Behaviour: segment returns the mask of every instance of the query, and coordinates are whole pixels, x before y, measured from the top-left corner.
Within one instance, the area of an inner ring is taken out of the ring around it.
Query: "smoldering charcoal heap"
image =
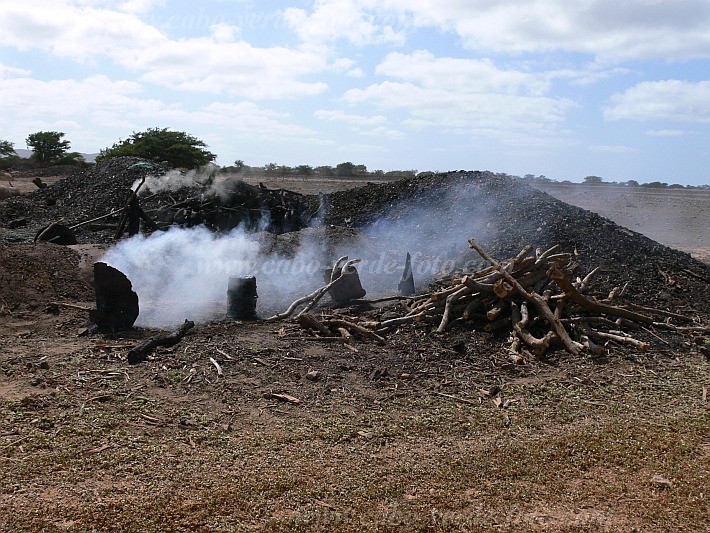
[[[690,301],[697,311],[708,312],[710,296],[708,284],[683,272],[689,269],[710,279],[710,266],[694,259],[688,254],[665,246],[594,213],[568,204],[512,178],[487,172],[469,172],[460,171],[437,174],[429,173],[415,178],[380,184],[371,183],[361,188],[328,194],[329,211],[324,218],[324,223],[355,227],[372,233],[376,228],[396,224],[400,232],[412,235],[414,240],[439,243],[441,253],[458,251],[460,264],[478,261],[480,266],[484,265],[476,253],[466,249],[467,238],[475,237],[492,255],[501,259],[513,256],[525,244],[546,249],[558,243],[577,251],[580,268],[587,271],[596,266],[602,266],[602,275],[597,278],[604,288],[630,281],[629,291],[645,303],[662,305],[679,304]],[[683,287],[670,287],[659,291],[655,282],[664,282],[663,272],[683,277]],[[450,251],[443,249],[457,242],[459,249]]]
[[[546,248],[558,243],[577,252],[581,270],[586,271],[599,264],[603,270],[597,281],[603,286],[630,281],[629,292],[649,304],[688,304],[700,311],[707,311],[710,289],[700,279],[688,278],[683,284],[650,290],[665,275],[687,277],[683,272],[688,269],[710,278],[708,266],[692,259],[689,255],[666,247],[593,213],[567,204],[511,178],[486,172],[459,172],[428,173],[409,179],[366,186],[321,197],[303,197],[302,220],[312,225],[351,227],[364,235],[361,244],[345,243],[341,247],[328,245],[327,254],[322,245],[309,243],[318,253],[304,255],[326,263],[342,252],[352,257],[380,250],[394,250],[396,263],[402,266],[406,252],[412,253],[415,276],[419,291],[425,288],[426,276],[417,275],[425,260],[444,262],[456,260],[460,265],[481,260],[466,247],[467,240],[473,236],[494,256],[503,259],[516,253],[525,244]],[[37,228],[63,217],[73,223],[104,214],[123,206],[130,187],[148,172],[136,158],[115,158],[79,172],[47,188],[22,197],[6,200],[0,213],[0,225],[23,215],[31,221],[25,233],[13,232],[13,239],[31,240]],[[235,246],[247,247],[246,259],[259,261],[272,256],[255,249],[263,245],[243,236],[227,246],[216,246],[221,234],[200,233],[202,219],[197,218],[194,234],[183,234],[189,247],[211,251],[204,256],[217,262],[225,260],[224,256],[211,252],[216,247],[234,255]],[[141,205],[153,214],[168,203],[192,209],[204,202],[205,186],[188,180],[177,188],[143,196]],[[395,292],[402,273],[400,269],[394,276],[394,281],[377,279],[364,273],[363,286],[372,296],[388,288]],[[79,228],[78,242],[112,242],[112,232],[91,232],[86,228]],[[295,293],[303,292],[319,281],[303,276],[285,281]],[[220,279],[214,292],[222,300],[226,279]],[[280,257],[305,257],[294,250],[282,250]],[[168,171],[157,164],[150,172],[159,178]],[[171,264],[183,267],[185,258],[172,257]],[[139,254],[149,254],[156,270],[157,258],[143,247]],[[240,207],[228,203],[221,206],[227,210]],[[171,251],[184,245],[166,243]],[[249,270],[224,275],[247,275]],[[291,197],[286,191],[276,194],[283,198]],[[380,281],[383,285],[372,290],[372,284]],[[301,247],[296,238],[293,245]]]

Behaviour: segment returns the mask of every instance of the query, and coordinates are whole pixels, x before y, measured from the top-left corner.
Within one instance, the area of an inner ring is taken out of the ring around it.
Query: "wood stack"
[[[514,361],[522,361],[525,356],[541,357],[553,346],[560,345],[575,356],[583,352],[598,354],[605,352],[601,345],[611,342],[643,350],[649,349],[650,343],[635,338],[628,332],[645,330],[651,336],[661,339],[648,328],[663,330],[707,332],[709,327],[695,324],[693,319],[676,313],[617,302],[623,295],[625,288],[617,287],[606,297],[599,299],[586,294],[597,267],[583,278],[572,279],[576,267],[573,254],[562,252],[559,245],[532,253],[532,246],[526,246],[517,256],[501,263],[490,257],[472,238],[468,243],[492,266],[456,279],[441,289],[425,295],[403,300],[406,311],[402,316],[382,321],[362,321],[358,323],[382,337],[408,324],[429,323],[441,335],[453,323],[476,319],[487,324],[482,328],[487,331],[510,330],[510,353]],[[671,322],[686,323],[684,327]]]

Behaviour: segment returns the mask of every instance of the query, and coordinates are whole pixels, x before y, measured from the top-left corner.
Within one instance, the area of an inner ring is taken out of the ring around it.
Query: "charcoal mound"
[[[0,224],[4,225],[17,218],[28,218],[36,227],[48,224],[62,218],[69,223],[75,223],[104,215],[115,209],[123,207],[129,194],[129,190],[135,181],[149,172],[153,173],[166,171],[161,165],[150,163],[150,167],[135,164],[146,163],[143,159],[132,157],[116,157],[96,164],[83,170],[76,171],[54,184],[26,195],[5,201],[0,216]]]
[[[12,230],[22,228],[2,238],[8,242],[19,242],[31,240],[38,230],[60,220],[69,227],[82,223],[75,231],[79,242],[112,243],[120,215],[105,216],[124,207],[131,196],[131,187],[145,176],[157,177],[160,186],[155,194],[146,184],[140,194],[140,206],[154,224],[147,224],[152,229],[167,229],[172,226],[187,227],[203,225],[215,231],[228,231],[240,226],[247,231],[266,230],[279,233],[301,229],[305,226],[306,217],[302,210],[301,194],[281,189],[269,189],[261,185],[250,185],[233,176],[214,182],[218,170],[204,169],[204,176],[176,171],[169,172],[166,166],[134,157],[119,157],[100,162],[85,170],[76,172],[50,186],[4,202],[0,217],[0,225]],[[82,224],[101,216],[95,225]],[[169,182],[177,176],[181,178],[174,187]]]
[[[629,282],[627,294],[647,304],[678,308],[689,307],[698,312],[708,313],[710,294],[710,267],[686,253],[669,248],[594,213],[565,203],[512,178],[487,172],[458,172],[425,175],[384,184],[369,184],[358,189],[333,193],[327,196],[328,209],[322,223],[362,228],[366,231],[385,225],[397,224],[399,232],[409,234],[422,242],[430,242],[453,236],[456,242],[461,242],[460,263],[472,269],[483,264],[476,253],[467,250],[467,239],[473,237],[493,256],[503,260],[514,255],[527,243],[543,249],[559,243],[567,251],[576,251],[580,270],[586,273],[598,265],[603,269],[599,277],[600,291]],[[318,198],[311,198],[312,206],[317,205]]]

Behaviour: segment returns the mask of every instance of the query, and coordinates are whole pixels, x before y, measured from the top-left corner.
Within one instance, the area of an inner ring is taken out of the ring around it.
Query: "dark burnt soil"
[[[328,196],[329,207],[323,223],[366,229],[389,223],[398,223],[400,231],[421,236],[421,240],[429,240],[453,233],[461,243],[459,262],[470,270],[485,265],[475,252],[467,250],[467,239],[473,237],[493,256],[501,260],[516,255],[526,243],[544,249],[559,243],[565,251],[576,251],[581,273],[587,273],[599,265],[603,270],[597,278],[598,289],[607,291],[618,285],[630,282],[625,295],[638,302],[663,307],[708,313],[710,294],[710,266],[692,258],[689,254],[672,249],[589,211],[565,203],[515,180],[487,172],[451,172],[440,174],[431,174],[384,184],[370,184],[357,189],[333,193]],[[436,219],[432,230],[432,223],[421,219]],[[418,212],[424,213],[421,217],[411,216]],[[312,205],[316,205],[317,199],[311,198]]]

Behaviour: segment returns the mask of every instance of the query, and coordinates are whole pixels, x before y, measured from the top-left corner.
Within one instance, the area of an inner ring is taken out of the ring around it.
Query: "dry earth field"
[[[512,366],[504,350],[473,333],[464,333],[468,346],[463,354],[456,338],[405,331],[382,346],[357,340],[354,352],[341,345],[306,342],[295,325],[222,322],[199,325],[174,348],[158,349],[151,360],[133,367],[124,361],[128,348],[152,332],[140,331],[109,336],[76,336],[86,324],[86,313],[72,308],[16,307],[0,305],[0,531],[707,531],[710,527],[707,484],[710,449],[708,434],[708,361],[699,351],[708,336],[689,337],[680,351],[660,340],[646,353],[612,349],[604,359],[576,358],[557,351],[547,360]],[[708,261],[709,192],[642,191],[631,199],[619,190],[617,205],[586,188],[560,188],[548,192]],[[53,265],[68,260],[52,245],[20,245],[16,260],[35,275],[25,280],[38,294],[53,283]],[[266,185],[306,191],[354,185],[340,181],[327,183],[293,180],[263,181]],[[500,386],[506,408],[498,407],[486,393]],[[285,393],[301,402],[281,401],[271,393]],[[74,304],[91,306],[90,293]],[[210,357],[221,366],[222,377]]]

